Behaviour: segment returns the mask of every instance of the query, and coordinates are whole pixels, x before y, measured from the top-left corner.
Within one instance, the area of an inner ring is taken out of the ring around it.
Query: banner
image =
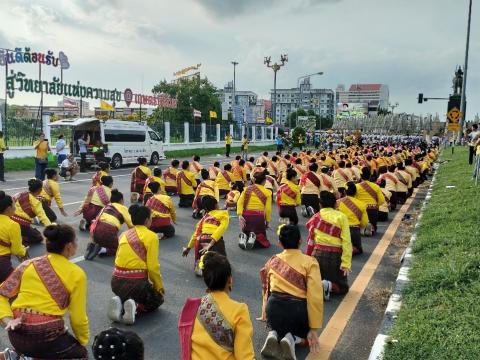
[[[368,114],[368,104],[366,103],[338,103],[337,105],[336,116],[338,118],[346,118],[364,116]]]
[[[199,110],[193,109],[193,114],[194,118],[201,118],[201,112]]]

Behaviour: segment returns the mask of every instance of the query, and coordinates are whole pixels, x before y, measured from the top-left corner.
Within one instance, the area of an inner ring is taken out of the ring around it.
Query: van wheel
[[[121,167],[122,165],[122,159],[121,155],[117,154],[115,154],[112,159],[111,163],[113,168],[117,169]]]
[[[152,153],[150,162],[152,166],[153,165],[157,165],[159,162],[159,156],[157,152],[153,152],[155,153]]]

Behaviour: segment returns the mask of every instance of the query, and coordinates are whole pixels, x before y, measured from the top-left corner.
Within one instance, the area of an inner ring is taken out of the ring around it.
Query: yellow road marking
[[[390,224],[368,260],[356,278],[350,289],[323,330],[319,338],[320,346],[320,352],[317,354],[308,353],[307,360],[328,360],[332,353],[359,301],[375,272],[382,259],[384,254],[397,230],[401,220],[415,197],[417,189],[412,195],[400,209]]]

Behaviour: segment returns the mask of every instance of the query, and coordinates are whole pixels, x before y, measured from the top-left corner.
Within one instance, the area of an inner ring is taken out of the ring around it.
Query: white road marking
[[[70,259],[70,262],[75,263],[77,263],[85,260],[84,256],[79,256],[77,257],[76,257],[72,259]]]

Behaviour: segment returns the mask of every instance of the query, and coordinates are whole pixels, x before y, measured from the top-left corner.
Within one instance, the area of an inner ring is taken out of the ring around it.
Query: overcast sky
[[[11,1],[3,0],[0,15],[0,47],[12,48],[30,46],[33,51],[62,50],[68,55],[71,66],[65,73],[65,83],[79,81],[88,86],[123,89],[129,87],[135,92],[149,93],[154,84],[163,79],[171,80],[173,72],[187,66],[201,63],[202,76],[206,76],[219,88],[234,78],[232,60],[237,60],[237,89],[254,91],[266,99],[273,84],[273,72],[263,64],[263,56],[270,55],[278,61],[281,53],[288,53],[289,62],[278,72],[277,87],[295,87],[298,76],[319,71],[326,73],[311,80],[315,87],[335,88],[337,84],[368,83],[384,83],[389,85],[391,102],[399,102],[398,111],[421,113],[446,113],[446,101],[432,101],[418,106],[416,98],[419,91],[431,97],[446,97],[450,92],[454,68],[464,62],[468,0],[204,0],[127,0],[77,0]],[[480,5],[477,1],[473,8],[467,99],[467,118],[480,112]],[[21,95],[17,92],[14,103],[38,105],[38,95]],[[15,67],[34,79],[39,69],[33,65]],[[43,103],[54,105],[60,98],[46,95]],[[59,72],[48,68],[43,76],[49,80]],[[3,99],[4,74],[0,74],[1,86]]]

